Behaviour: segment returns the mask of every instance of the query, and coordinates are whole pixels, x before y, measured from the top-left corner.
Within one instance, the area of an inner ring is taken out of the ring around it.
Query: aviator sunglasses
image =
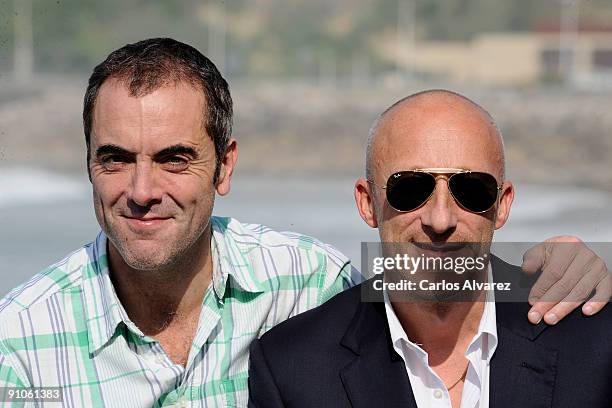
[[[497,200],[498,194],[501,189],[493,175],[487,173],[453,168],[430,168],[426,169],[418,169],[394,172],[388,179],[386,186],[378,186],[371,180],[367,181],[386,191],[386,197],[389,204],[392,208],[400,212],[407,212],[415,210],[421,207],[431,198],[436,186],[436,180],[440,177],[447,178],[448,187],[451,194],[456,203],[465,210],[475,213],[484,213],[493,207]]]

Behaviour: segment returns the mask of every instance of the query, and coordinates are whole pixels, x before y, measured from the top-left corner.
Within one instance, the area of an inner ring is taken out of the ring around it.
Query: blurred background
[[[280,229],[305,232],[333,244],[360,263],[360,242],[377,240],[377,235],[359,219],[352,197],[353,180],[362,175],[367,132],[375,116],[400,97],[429,88],[447,88],[463,93],[487,108],[498,121],[506,141],[508,177],[516,183],[517,195],[509,223],[495,235],[500,241],[533,241],[560,234],[576,234],[585,240],[612,242],[612,3],[608,0],[335,0],[247,0],[169,2],[164,0],[0,0],[0,295],[96,236],[98,229],[92,209],[90,188],[85,169],[85,147],[81,124],[82,99],[89,73],[109,52],[125,44],[149,37],[169,36],[195,46],[212,59],[228,79],[235,102],[235,136],[239,139],[240,157],[232,193],[216,202],[215,213]]]

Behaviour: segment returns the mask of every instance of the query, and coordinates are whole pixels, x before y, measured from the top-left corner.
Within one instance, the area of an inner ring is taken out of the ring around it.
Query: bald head
[[[447,90],[429,90],[410,95],[400,100],[384,111],[376,120],[370,130],[366,154],[366,177],[371,180],[375,179],[379,181],[376,177],[389,161],[393,162],[393,156],[405,155],[417,144],[424,149],[419,149],[419,156],[412,167],[456,167],[467,168],[463,160],[474,161],[474,150],[480,150],[482,160],[489,163],[480,163],[500,180],[504,180],[505,166],[503,140],[498,127],[490,114],[478,104],[463,95]],[[469,157],[462,158],[462,153]]]

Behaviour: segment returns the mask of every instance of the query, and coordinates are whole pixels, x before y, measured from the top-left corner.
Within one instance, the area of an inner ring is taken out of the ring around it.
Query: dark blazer
[[[361,285],[339,294],[321,306],[292,318],[278,325],[252,344],[249,379],[250,407],[334,407],[388,407],[417,408],[403,360],[392,348],[383,302],[361,302]],[[527,321],[528,304],[497,302],[496,307],[498,346],[491,361],[490,382],[490,408],[612,408],[612,309],[608,306],[594,317],[584,317],[579,308],[552,328],[542,323],[536,326]],[[508,270],[515,281],[524,277],[519,269],[496,259],[492,265],[496,281],[500,281],[495,271]],[[370,280],[362,285],[372,285]]]

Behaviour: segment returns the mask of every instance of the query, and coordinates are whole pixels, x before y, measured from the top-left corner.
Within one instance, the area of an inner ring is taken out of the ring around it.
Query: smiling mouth
[[[144,228],[148,228],[157,227],[161,225],[166,221],[172,218],[168,217],[141,217],[143,218],[135,217],[125,217],[125,218],[130,226],[135,227],[140,229]]]
[[[444,252],[448,252],[457,251],[465,248],[466,244],[467,243],[457,242],[436,243],[432,242],[412,242],[415,246],[426,251],[437,252],[443,253]]]

